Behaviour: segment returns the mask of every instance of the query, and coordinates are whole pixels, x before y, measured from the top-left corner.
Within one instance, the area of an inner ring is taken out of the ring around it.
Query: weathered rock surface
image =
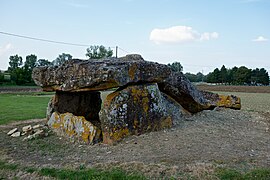
[[[7,135],[11,135],[17,131],[18,131],[18,128],[15,128],[11,130],[7,133]]]
[[[171,70],[168,66],[152,62],[142,60],[141,56],[132,55],[122,58],[112,58],[101,60],[82,60],[76,59],[68,61],[61,66],[57,67],[44,67],[34,68],[32,76],[36,84],[42,87],[44,91],[93,91],[104,90],[117,87],[125,86],[131,84],[142,83],[157,82],[161,82],[165,79],[169,77]]]
[[[62,66],[48,67],[40,67],[33,70],[32,76],[36,84],[42,87],[44,91],[56,91],[55,95],[48,104],[47,112],[48,126],[60,135],[67,137],[73,140],[78,139],[88,143],[102,142],[112,144],[120,140],[126,136],[134,134],[138,135],[146,132],[159,130],[165,128],[170,128],[174,122],[181,120],[183,115],[190,114],[217,107],[223,107],[235,109],[240,109],[241,105],[240,98],[233,96],[224,96],[213,93],[205,92],[199,90],[181,73],[172,72],[168,66],[152,62],[146,61],[139,55],[134,54],[119,58],[111,58],[100,60],[83,60],[75,59],[65,62]],[[99,91],[118,87],[118,89],[106,97],[103,104],[100,95]]]
[[[197,89],[182,73],[172,73],[169,78],[168,78],[163,82],[158,84],[160,91],[170,96],[174,99],[180,104],[187,110],[192,113],[194,113],[207,109],[209,109],[211,106],[210,102],[203,96],[202,92]]]
[[[19,132],[16,132],[12,134],[11,133],[11,137],[20,137],[21,135],[22,134],[18,131]]]
[[[31,125],[26,125],[28,126],[24,126],[22,129],[22,131],[26,133],[32,130],[32,126]]]
[[[35,138],[44,137],[48,136],[49,132],[48,127],[45,125],[38,124],[33,126],[29,125],[22,127],[22,132],[18,131],[18,128],[15,128],[11,130],[6,134],[9,135],[12,137],[18,137],[28,135],[22,140],[30,140]]]
[[[101,107],[101,103],[100,92],[69,92],[57,91],[55,95],[51,100],[49,103],[47,110],[47,119],[49,119],[50,118],[52,113],[55,112],[62,113],[62,114],[67,112],[71,113],[76,116],[84,116],[86,120],[90,121],[92,123],[96,126],[100,128],[99,113]]]
[[[66,137],[72,140],[77,140],[92,144],[101,141],[101,130],[88,121],[82,116],[76,116],[71,113],[66,113],[62,114],[55,112],[51,115],[51,116],[48,122],[48,126],[55,132],[59,135],[62,136]]]
[[[238,110],[241,109],[241,99],[239,97],[232,95],[227,96],[223,95],[219,95],[215,93],[203,91],[201,91],[205,99],[206,99],[210,102],[213,107],[223,107],[227,108],[236,109]]]
[[[103,142],[106,143],[111,144],[114,142],[121,140],[125,136],[134,134],[138,135],[146,132],[155,131],[165,128],[171,128],[173,121],[179,120],[183,115],[183,108],[179,104],[169,97],[160,92],[158,88],[157,84],[147,84],[143,85],[139,85],[129,86],[124,89],[117,91],[112,93],[107,96],[101,111],[100,114],[101,126],[102,124]]]

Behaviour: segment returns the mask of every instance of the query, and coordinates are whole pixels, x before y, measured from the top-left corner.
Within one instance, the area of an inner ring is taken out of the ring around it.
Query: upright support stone
[[[54,112],[51,116],[48,122],[48,126],[55,132],[59,135],[71,139],[72,141],[79,140],[77,141],[82,141],[89,144],[93,144],[101,141],[102,139],[101,134],[101,130],[90,122],[86,120],[83,116],[76,116],[71,113],[65,113],[61,114],[57,112]]]
[[[183,114],[182,107],[177,103],[163,96],[159,90],[157,84],[147,84],[141,85],[129,86],[122,90],[117,91],[112,93],[108,95],[104,102],[102,109],[100,113],[100,118],[102,126],[103,140],[104,143],[112,144],[112,143],[120,140],[125,136],[134,134],[138,135],[146,132],[155,131],[165,128],[170,128],[174,120],[181,119]],[[178,114],[173,115],[172,112],[173,111]]]

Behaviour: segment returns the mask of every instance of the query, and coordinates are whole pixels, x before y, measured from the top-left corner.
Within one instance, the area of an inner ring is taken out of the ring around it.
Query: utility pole
[[[118,46],[116,46],[116,59],[118,56]]]

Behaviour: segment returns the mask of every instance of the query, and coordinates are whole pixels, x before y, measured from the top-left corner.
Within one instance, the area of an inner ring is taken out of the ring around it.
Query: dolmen
[[[93,144],[101,142],[108,144],[113,144],[130,135],[139,135],[147,132],[156,131],[166,128],[171,128],[174,123],[181,120],[184,116],[193,114],[205,110],[211,110],[217,107],[222,107],[236,109],[241,109],[240,98],[235,96],[225,96],[199,90],[180,72],[174,72],[166,65],[144,60],[140,55],[134,54],[119,58],[109,58],[98,60],[88,60],[72,59],[59,66],[45,67],[40,67],[34,68],[32,76],[36,84],[48,92],[55,91],[55,94],[49,102],[47,110],[47,123],[50,128],[59,135],[67,137],[73,141],[82,141],[89,144]]]

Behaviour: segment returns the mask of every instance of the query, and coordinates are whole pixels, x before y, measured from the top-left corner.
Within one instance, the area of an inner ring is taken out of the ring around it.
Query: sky
[[[54,60],[60,53],[69,53],[75,58],[85,59],[86,48],[91,45],[103,45],[111,48],[115,51],[115,47],[119,46],[118,56],[134,53],[141,54],[145,60],[153,61],[165,64],[171,63],[176,61],[182,64],[185,72],[195,73],[200,72],[206,74],[224,65],[228,68],[236,66],[245,66],[252,69],[257,68],[264,68],[270,73],[270,0],[191,0],[187,1],[181,0],[22,0],[0,0],[0,69],[5,71],[8,67],[9,57],[16,54],[22,56],[24,61],[27,55],[34,54],[40,59]],[[78,44],[83,46],[76,46],[45,42],[10,36],[2,33],[7,33],[55,41]]]

